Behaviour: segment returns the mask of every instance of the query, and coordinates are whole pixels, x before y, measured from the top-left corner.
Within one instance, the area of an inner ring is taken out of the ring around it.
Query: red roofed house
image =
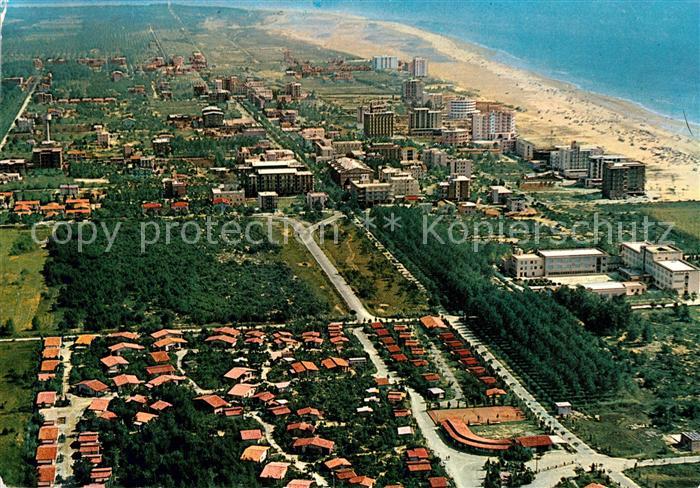
[[[37,487],[51,487],[54,485],[56,477],[56,465],[42,465],[37,467]]]
[[[250,384],[240,383],[235,385],[228,391],[228,395],[240,398],[248,398],[252,397],[255,393],[255,386]]]
[[[79,383],[77,385],[78,392],[88,396],[97,396],[105,394],[109,389],[109,387],[100,381],[95,379],[91,380],[86,380]]]
[[[121,374],[123,375],[118,375],[112,378],[112,380],[117,388],[120,388],[124,386],[132,386],[140,384],[144,382],[140,380],[134,375],[126,374]]]
[[[259,429],[252,429],[248,430],[240,430],[240,436],[242,441],[258,441],[263,438],[263,432]]]
[[[261,479],[265,479],[282,480],[286,475],[290,463],[278,462],[271,462],[266,465],[263,469],[259,477]]]
[[[36,406],[40,408],[45,408],[54,406],[56,399],[57,395],[55,391],[45,391],[37,393]]]
[[[242,367],[235,367],[230,370],[224,375],[225,378],[230,379],[241,382],[249,381],[253,377],[254,371],[253,369]]]
[[[237,343],[237,339],[233,337],[226,335],[216,335],[205,338],[205,342],[211,342],[224,347],[234,347]]]
[[[100,359],[100,361],[107,369],[107,374],[117,374],[120,370],[121,366],[125,366],[130,363],[124,358],[120,356],[107,356]]]
[[[150,356],[154,363],[159,364],[165,363],[169,362],[170,358],[168,352],[164,351],[156,351],[150,353]]]
[[[441,328],[447,328],[444,322],[440,317],[430,316],[425,316],[420,319],[420,321],[424,327],[428,329]]]
[[[52,464],[56,461],[58,453],[58,448],[57,444],[45,444],[37,446],[35,459],[38,464]]]
[[[229,405],[225,400],[217,395],[212,394],[210,395],[205,395],[195,398],[195,400],[201,402],[201,404],[204,404],[216,414],[223,413],[223,409]]]
[[[309,361],[299,361],[291,364],[290,373],[299,375],[306,373],[317,372],[318,368],[313,362]]]
[[[307,453],[312,452],[320,454],[330,454],[333,450],[334,446],[334,442],[317,436],[309,438],[303,438],[297,439],[292,443],[292,448],[306,454]]]

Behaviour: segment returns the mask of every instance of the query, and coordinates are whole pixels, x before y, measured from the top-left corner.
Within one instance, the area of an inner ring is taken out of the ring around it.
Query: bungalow
[[[233,337],[226,335],[217,335],[211,336],[205,339],[205,342],[210,342],[214,344],[214,345],[218,345],[222,347],[233,347],[237,344],[237,340]]]
[[[242,441],[260,441],[263,437],[263,432],[259,429],[251,429],[247,430],[240,430],[240,436]]]
[[[124,386],[133,386],[138,385],[144,382],[140,380],[134,375],[126,374],[122,374],[112,378],[116,388],[120,388]]]
[[[336,357],[330,357],[321,361],[322,366],[329,370],[333,369],[338,368],[342,371],[347,371],[350,369],[350,365],[348,361],[342,358]]]
[[[285,488],[312,488],[316,482],[312,480],[307,480],[295,479],[293,480],[292,480],[287,484]]]
[[[139,426],[143,425],[159,417],[158,416],[158,415],[146,412],[137,412],[135,416],[134,425]]]
[[[279,462],[271,462],[266,465],[263,469],[259,477],[261,479],[281,480],[285,477],[289,467],[289,463]]]
[[[56,465],[41,465],[37,467],[37,487],[51,487],[54,485],[56,477]]]
[[[254,375],[254,370],[250,368],[242,367],[235,367],[230,370],[224,375],[225,378],[230,379],[237,381],[244,382],[248,381],[252,379]]]
[[[129,364],[129,362],[124,358],[120,356],[107,356],[100,359],[100,361],[107,370],[107,374],[116,374],[120,371],[121,367]]]
[[[105,467],[103,468],[93,468],[90,474],[90,478],[92,483],[96,483],[105,484],[111,479],[112,475],[112,467]]]
[[[39,429],[38,436],[39,444],[45,445],[48,444],[54,444],[58,441],[59,433],[59,428],[54,425],[44,425]]]
[[[62,343],[61,337],[51,336],[52,337],[48,337],[44,338],[43,344],[45,348],[48,347],[61,347]]]
[[[449,484],[449,482],[447,478],[443,477],[431,477],[429,478],[428,479],[428,483],[430,488],[448,488]]]
[[[38,408],[45,408],[52,407],[55,405],[57,394],[55,391],[42,391],[37,394],[36,403],[35,403]]]
[[[77,388],[78,392],[83,394],[87,396],[100,396],[106,393],[110,388],[102,382],[96,379],[92,380],[85,380],[77,384]]]
[[[357,407],[356,410],[357,414],[361,416],[366,416],[371,414],[374,412],[372,408],[368,406]]]
[[[60,348],[56,347],[48,347],[43,349],[42,354],[42,359],[48,360],[51,359],[58,359],[60,356]]]
[[[161,349],[165,351],[169,351],[175,349],[181,349],[182,344],[186,344],[188,342],[184,339],[179,337],[166,337],[153,343],[153,347],[157,349]]]
[[[61,363],[59,360],[44,360],[43,362],[42,360],[40,367],[40,371],[43,373],[55,373],[58,367]]]
[[[230,327],[219,327],[212,330],[217,334],[219,334],[228,335],[232,337],[236,337],[241,334],[241,331],[237,329]]]
[[[242,398],[248,398],[252,397],[255,393],[256,386],[244,383],[240,383],[235,385],[229,390],[227,394],[235,397]]]
[[[120,355],[123,351],[128,350],[143,350],[145,347],[138,344],[125,342],[122,342],[117,344],[113,345],[108,348],[113,355]]]
[[[42,444],[37,447],[36,452],[35,459],[36,463],[40,465],[45,464],[52,464],[56,461],[58,453],[58,448],[57,444]]]
[[[423,460],[431,458],[427,449],[423,447],[417,447],[419,448],[409,449],[406,451],[406,455],[409,461]]]
[[[171,374],[177,372],[173,365],[169,364],[161,364],[159,365],[150,366],[146,367],[146,372],[151,376],[161,375],[166,374]]]
[[[427,329],[443,328],[447,328],[447,326],[444,322],[440,317],[430,316],[425,316],[420,318],[421,324]]]
[[[182,336],[183,332],[179,330],[173,329],[162,329],[157,331],[150,334],[151,337],[155,340],[159,340],[168,337],[173,337]]]
[[[108,410],[109,404],[111,400],[110,398],[94,398],[88,407],[88,410],[95,412],[104,412]]]
[[[126,399],[126,403],[130,403],[133,402],[138,403],[144,405],[148,402],[148,400],[144,395],[138,394],[136,394],[131,396]]]
[[[170,357],[167,351],[156,351],[149,354],[151,358],[154,363],[159,364],[167,363],[170,361]]]
[[[267,457],[267,453],[270,448],[267,446],[251,445],[246,448],[241,455],[240,458],[241,461],[246,461],[258,463],[264,462]]]
[[[149,406],[149,410],[150,409],[156,412],[161,412],[173,406],[172,404],[163,400],[158,400]]]
[[[93,334],[85,334],[77,337],[77,338],[74,344],[74,349],[83,349],[89,347],[96,338],[97,336]]]
[[[268,391],[265,391],[257,393],[252,397],[257,400],[258,400],[264,404],[267,404],[271,402],[275,399],[275,395],[272,393]]]
[[[279,417],[284,416],[291,414],[291,410],[285,405],[280,405],[282,406],[278,406],[269,409],[270,413],[272,413],[275,417]]]
[[[313,362],[309,361],[299,361],[291,364],[290,373],[300,375],[305,373],[309,374],[313,372],[317,372],[319,369]]]
[[[330,454],[333,450],[334,446],[334,442],[317,436],[309,438],[300,438],[294,441],[292,445],[292,448],[305,454],[313,453],[318,454]]]
[[[199,401],[200,403],[204,405],[214,413],[219,414],[223,413],[223,408],[230,406],[224,399],[214,394],[204,395],[195,398],[195,401]]]
[[[397,432],[398,436],[404,436],[413,435],[413,428],[410,426],[402,426],[397,428]]]
[[[356,476],[348,480],[348,483],[352,485],[356,485],[360,486],[364,488],[372,488],[377,480],[364,476]]]
[[[108,338],[112,338],[125,339],[129,341],[135,341],[139,338],[139,334],[134,332],[126,331],[122,331],[118,332],[115,332],[108,335]]]
[[[168,383],[173,382],[178,384],[182,381],[186,381],[187,377],[174,375],[164,374],[166,375],[161,375],[156,377],[149,381],[146,385],[149,389]]]
[[[343,458],[335,458],[328,460],[323,463],[325,467],[331,471],[334,471],[340,468],[346,467],[350,467],[351,463],[347,459]]]
[[[316,430],[314,425],[302,421],[302,422],[291,423],[286,426],[286,430],[290,435],[295,436],[302,436],[306,434],[313,434]]]
[[[311,416],[319,418],[323,418],[321,413],[318,409],[311,407],[303,407],[305,408],[298,409],[296,413],[297,413],[297,415],[301,417],[306,416]]]

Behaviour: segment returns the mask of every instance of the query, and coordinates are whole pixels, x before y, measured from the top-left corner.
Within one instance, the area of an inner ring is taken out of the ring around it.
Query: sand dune
[[[423,55],[431,59],[430,68],[431,75],[451,82],[461,88],[478,94],[478,98],[500,101],[518,109],[517,125],[520,136],[537,143],[566,144],[573,140],[601,145],[609,152],[623,154],[647,164],[647,188],[651,197],[667,200],[700,199],[700,140],[692,138],[682,122],[657,115],[633,103],[581,90],[572,85],[550,79],[494,61],[492,53],[479,47],[398,23],[373,21],[354,16],[320,13],[282,12],[268,18],[265,28],[278,36],[288,36],[327,48],[367,58],[377,54],[392,54],[408,60],[415,55]]]

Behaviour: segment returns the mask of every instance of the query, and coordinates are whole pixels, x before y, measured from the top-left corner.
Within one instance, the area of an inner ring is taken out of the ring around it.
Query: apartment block
[[[472,160],[468,159],[454,158],[450,158],[449,161],[450,171],[450,175],[455,176],[460,176],[471,177],[472,171]]]
[[[421,158],[424,163],[429,167],[434,166],[447,166],[449,159],[448,154],[444,151],[440,149],[436,148],[431,148],[423,151]]]
[[[410,79],[402,82],[402,101],[410,103],[422,103],[424,99],[424,85],[422,81],[418,79]]]
[[[442,124],[442,114],[440,111],[434,110],[424,107],[418,107],[412,109],[409,114],[409,134],[420,136],[432,136],[435,132],[439,130]]]
[[[629,196],[637,196],[644,195],[645,191],[645,165],[637,161],[623,161],[625,162],[607,163],[603,165],[602,184],[602,197],[608,199],[616,199],[625,198]]]
[[[351,181],[350,186],[351,193],[354,195],[359,205],[363,207],[371,206],[376,204],[388,202],[392,196],[392,191],[391,184],[389,183],[375,181],[365,182],[361,182]]]
[[[412,76],[417,77],[424,77],[428,76],[428,59],[421,57],[414,57],[409,66],[409,70]]]
[[[550,153],[550,165],[553,169],[558,171],[567,178],[583,178],[588,175],[589,167],[589,159],[591,156],[604,154],[602,148],[592,145],[582,145],[574,140],[569,146],[556,146],[554,150]]]
[[[372,67],[375,71],[388,70],[398,70],[398,59],[396,56],[384,55],[378,55],[373,57],[372,63]]]
[[[394,112],[387,110],[382,111],[371,111],[363,113],[363,128],[365,136],[370,138],[383,137],[393,137],[394,131]]]
[[[375,171],[364,163],[356,159],[345,157],[341,157],[329,162],[330,175],[334,182],[344,188],[349,187],[351,182],[366,182],[371,181]]]
[[[448,101],[448,118],[454,120],[466,120],[473,114],[477,113],[476,104],[476,100],[460,97]]]

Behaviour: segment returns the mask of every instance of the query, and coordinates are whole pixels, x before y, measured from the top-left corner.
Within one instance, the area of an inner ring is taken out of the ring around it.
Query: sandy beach
[[[658,115],[630,102],[585,91],[569,84],[545,78],[536,74],[497,62],[488,50],[443,36],[398,23],[375,21],[354,16],[312,12],[279,12],[268,17],[265,28],[277,36],[287,36],[327,48],[365,58],[380,54],[396,55],[407,61],[416,55],[430,58],[430,75],[450,82],[460,88],[476,94],[478,99],[503,102],[516,108],[518,133],[522,137],[538,144],[567,144],[573,140],[603,146],[608,153],[622,154],[647,164],[647,189],[650,197],[660,200],[700,200],[700,142],[696,129],[694,139],[683,122]]]

